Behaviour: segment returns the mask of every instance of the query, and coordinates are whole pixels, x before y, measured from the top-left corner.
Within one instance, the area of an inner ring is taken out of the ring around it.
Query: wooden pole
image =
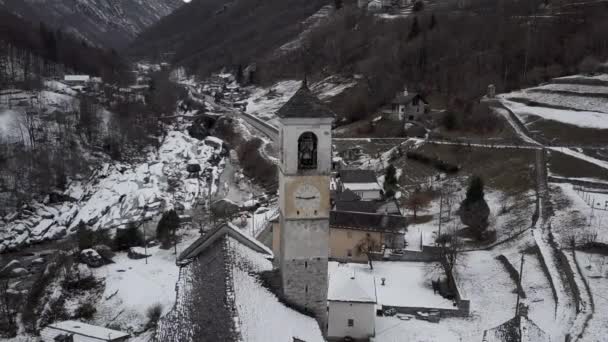
[[[523,272],[524,258],[524,254],[522,251],[521,258],[520,269],[518,282],[517,295],[517,299],[515,313],[516,318],[519,314],[520,294],[520,292],[522,288],[522,278]]]
[[[440,191],[440,210],[439,214],[438,231],[438,239],[441,235],[442,215],[443,203],[443,191]]]

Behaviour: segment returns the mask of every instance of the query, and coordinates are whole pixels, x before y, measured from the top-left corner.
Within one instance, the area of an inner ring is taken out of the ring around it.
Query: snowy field
[[[555,184],[552,188],[554,195],[557,199],[565,199],[565,203],[560,205],[553,220],[552,225],[559,233],[559,241],[563,241],[568,242],[570,237],[575,236],[577,240],[588,239],[595,234],[598,242],[608,243],[608,211],[606,206],[608,203],[608,194],[576,190],[571,184]]]
[[[253,87],[249,88],[250,94],[247,100],[246,113],[256,116],[276,126],[276,113],[296,92],[301,87],[302,83],[300,80],[287,80],[278,82],[271,87]],[[312,92],[323,101],[329,101],[334,97],[339,95],[350,88],[354,87],[357,83],[357,80],[335,75],[326,78],[309,86]]]
[[[301,81],[288,80],[279,82],[269,88],[260,88],[256,87],[252,89],[251,93],[247,101],[247,105],[246,112],[265,120],[270,120],[275,118],[275,114],[295,93],[301,87]]]
[[[585,94],[573,95],[560,93],[527,91],[522,91],[520,92],[513,92],[504,96],[510,99],[523,99],[535,102],[536,106],[543,106],[549,108],[563,108],[575,111],[593,111],[608,114],[608,97],[589,96]],[[533,88],[528,90],[535,90]]]
[[[608,257],[600,254],[594,254],[581,252],[577,252],[577,259],[583,274],[587,281],[591,290],[594,303],[595,311],[587,327],[586,333],[580,342],[595,342],[602,341],[602,338],[608,336],[608,308]]]
[[[319,97],[323,101],[328,100],[334,97],[339,95],[346,90],[356,85],[357,83],[354,79],[350,79],[338,76],[330,76],[321,81],[311,85],[310,87],[311,91]]]
[[[156,304],[162,305],[164,315],[173,307],[175,300],[175,285],[178,279],[179,269],[175,264],[176,258],[173,248],[166,250],[161,249],[157,246],[146,249],[149,256],[146,263],[145,259],[134,260],[127,257],[126,253],[120,253],[115,256],[113,263],[94,270],[94,275],[100,279],[105,279],[105,289],[102,297],[96,306],[98,312],[94,318],[94,323],[104,326],[110,322],[117,324],[124,330],[133,331],[142,331],[147,321],[146,312],[148,308]],[[198,232],[193,230],[184,233],[181,237],[182,241],[177,245],[178,254],[199,237]]]
[[[563,92],[583,94],[602,94],[608,96],[608,86],[598,86],[579,84],[553,83],[529,89],[530,92],[534,92],[538,91],[543,92]]]
[[[584,128],[604,129],[608,129],[608,113],[603,113],[595,111],[588,111],[566,110],[535,106],[529,106],[522,103],[511,101],[505,98],[500,101],[525,122],[530,122],[539,117],[548,120],[556,121],[567,124]]]

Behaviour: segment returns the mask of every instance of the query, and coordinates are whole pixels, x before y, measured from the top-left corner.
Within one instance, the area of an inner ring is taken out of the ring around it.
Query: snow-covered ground
[[[574,186],[570,184],[555,184],[552,188],[554,197],[558,199],[565,198],[567,202],[563,207],[556,211],[555,216],[552,221],[552,226],[557,232],[558,241],[569,242],[570,237],[575,237],[579,242],[584,239],[588,239],[597,234],[596,240],[600,242],[608,243],[608,229],[605,228],[608,223],[608,211],[606,206],[608,203],[608,194],[592,192],[588,192],[581,189],[575,190]]]
[[[608,129],[608,113],[604,113],[596,111],[586,111],[557,109],[537,106],[529,106],[522,103],[508,100],[508,98],[502,99],[502,103],[514,112],[522,121],[527,122],[532,121],[538,117],[567,124],[585,128]],[[598,107],[593,107],[597,111]],[[558,95],[562,97],[564,95]]]
[[[162,305],[164,315],[173,307],[175,300],[175,286],[179,273],[179,269],[176,265],[176,256],[173,248],[164,251],[157,246],[146,249],[149,258],[136,260],[128,258],[126,253],[120,253],[115,256],[113,263],[94,270],[94,274],[97,278],[105,279],[105,288],[102,298],[95,305],[98,311],[94,317],[94,323],[103,326],[110,323],[120,326],[123,331],[142,331],[147,322],[146,310],[156,304]],[[182,240],[177,247],[178,254],[200,236],[197,231],[187,231],[180,236]]]
[[[310,86],[311,91],[315,94],[322,100],[327,100],[339,95],[346,90],[356,85],[357,81],[353,79],[346,78],[334,75],[335,76],[330,76]]]
[[[276,126],[276,113],[296,92],[301,87],[302,83],[300,80],[284,80],[277,83],[270,87],[249,87],[250,94],[246,102],[246,113],[256,116]],[[326,78],[309,86],[312,92],[323,101],[329,101],[334,97],[355,86],[358,82],[353,78],[344,77],[335,75]]]
[[[301,81],[291,80],[279,82],[269,88],[261,88],[257,87],[253,88],[247,102],[246,112],[268,121],[275,118],[275,114],[295,93],[301,87]]]
[[[552,121],[583,128],[600,129],[608,129],[608,74],[594,76],[576,75],[554,79],[551,83],[505,94],[498,95],[499,100],[525,123],[531,123],[541,119]]]
[[[589,285],[592,295],[595,307],[595,311],[587,327],[585,335],[580,341],[583,342],[596,342],[601,341],[604,337],[608,336],[608,310],[608,257],[600,254],[594,254],[582,252],[577,252],[577,260],[584,276]]]

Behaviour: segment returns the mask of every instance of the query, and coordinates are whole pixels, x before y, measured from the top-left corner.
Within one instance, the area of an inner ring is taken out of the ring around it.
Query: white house
[[[99,342],[103,341],[120,342],[128,341],[130,336],[126,333],[84,323],[77,321],[64,321],[49,325],[42,330],[40,334],[41,340],[44,342],[56,342],[58,337],[71,337],[73,342]]]
[[[346,265],[338,265],[338,269],[334,270],[330,275],[328,287],[328,326],[327,335],[329,340],[339,340],[345,337],[350,337],[357,340],[366,340],[375,335],[376,297],[376,286],[374,277],[367,273],[357,272]]]
[[[83,84],[87,83],[91,81],[91,77],[88,75],[65,75],[64,77],[64,81],[69,84]]]
[[[403,92],[399,93],[391,103],[391,112],[393,119],[400,121],[406,120],[407,121],[416,121],[420,119],[422,115],[428,112],[428,104],[422,96],[416,93],[411,93],[405,90]]]
[[[367,10],[371,12],[378,12],[382,11],[383,7],[382,1],[378,0],[373,0],[369,2],[367,6]]]
[[[372,200],[378,200],[382,198],[382,189],[378,183],[375,174],[373,170],[358,170],[340,170],[339,174],[340,178],[340,183],[342,187],[342,190],[350,190],[360,197],[360,199],[365,201]]]

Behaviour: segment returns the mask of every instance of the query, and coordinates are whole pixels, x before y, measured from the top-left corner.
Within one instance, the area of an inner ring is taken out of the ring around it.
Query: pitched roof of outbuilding
[[[372,201],[347,201],[337,200],[335,203],[335,210],[338,211],[357,212],[372,213],[376,213],[378,209],[379,203]]]
[[[267,255],[267,257],[272,257],[273,255],[272,251],[263,244],[254,238],[244,233],[237,227],[230,223],[225,223],[218,226],[197,240],[193,243],[181,253],[178,259],[178,263],[186,263],[199,254],[216,240],[225,235],[230,236],[255,251]]]
[[[341,183],[377,183],[377,179],[374,170],[348,169],[344,169],[339,171],[340,179]]]
[[[423,102],[427,103],[426,101],[420,94],[416,93],[409,93],[405,96],[402,92],[401,94],[397,95],[392,102],[394,104],[407,104],[411,102],[414,98],[418,98],[422,100]]]
[[[330,227],[334,228],[347,229],[370,231],[374,231],[392,233],[397,233],[408,227],[408,222],[405,217],[396,215],[386,215],[373,213],[338,211],[330,211]]]
[[[524,316],[517,316],[494,328],[486,330],[483,337],[483,342],[507,342],[511,341],[532,342],[549,342],[551,337],[539,327],[531,320]]]
[[[339,201],[346,201],[350,202],[357,201],[361,200],[361,197],[351,190],[349,189],[345,189],[345,190],[336,194],[336,200]]]
[[[47,328],[63,331],[67,333],[74,334],[105,341],[112,341],[125,338],[130,335],[127,333],[98,326],[92,325],[82,322],[69,320],[50,324]]]
[[[334,118],[336,117],[335,113],[322,103],[317,97],[313,95],[304,83],[301,88],[276,112],[277,116],[281,118]]]
[[[377,301],[375,282],[374,277],[369,274],[357,272],[346,265],[339,265],[337,269],[333,272],[330,275],[328,283],[328,301],[350,302],[365,303],[376,303]]]

